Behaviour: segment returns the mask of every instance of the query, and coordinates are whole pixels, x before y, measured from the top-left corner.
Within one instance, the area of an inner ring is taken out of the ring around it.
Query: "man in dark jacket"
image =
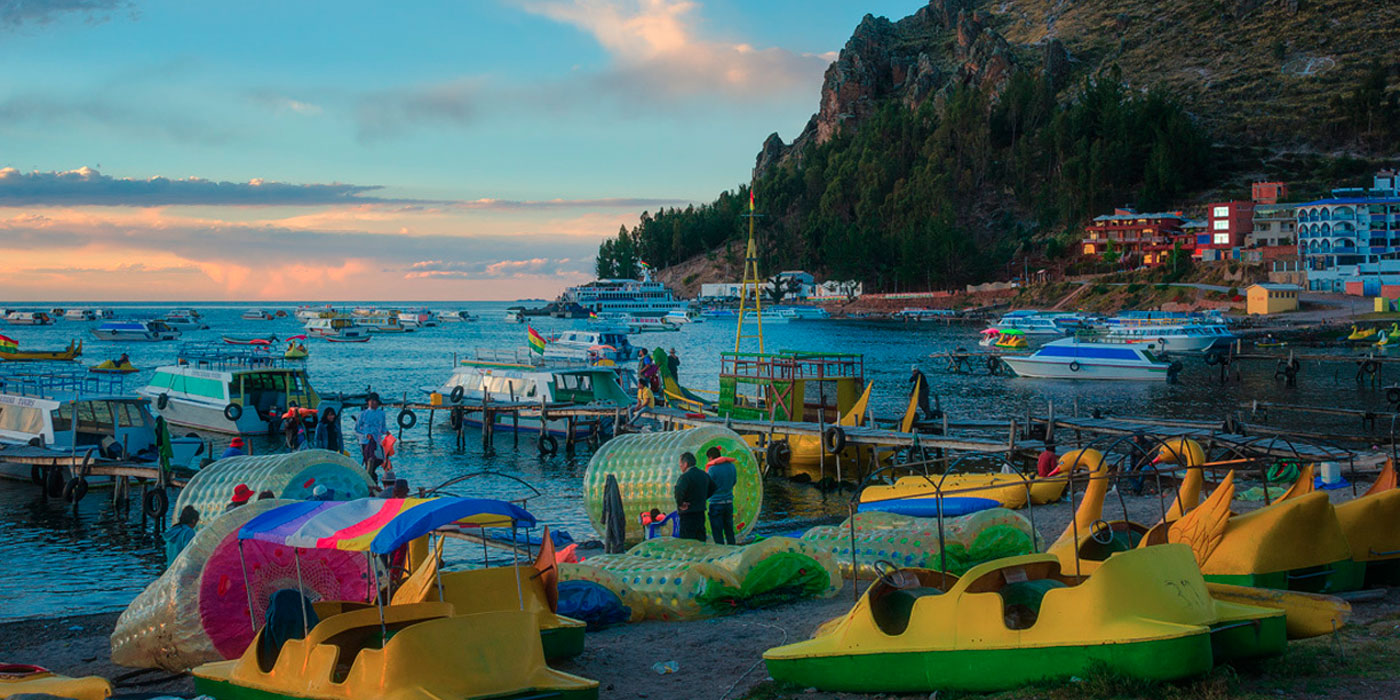
[[[737,481],[737,470],[734,458],[723,456],[719,447],[710,447],[706,452],[707,462],[706,471],[714,484],[714,491],[709,500],[709,519],[713,541],[718,544],[735,544],[733,489]]]
[[[696,457],[690,452],[681,454],[680,461],[681,474],[676,483],[674,493],[679,520],[678,525],[680,538],[705,542],[706,507],[708,499],[715,491],[715,485],[706,472],[696,468]]]

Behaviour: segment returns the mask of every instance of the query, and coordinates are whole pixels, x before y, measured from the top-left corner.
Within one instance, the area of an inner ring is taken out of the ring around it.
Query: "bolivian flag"
[[[537,353],[543,355],[545,351],[546,339],[531,327],[527,327],[528,335],[528,342],[531,349]]]
[[[17,351],[18,345],[17,341],[4,335],[0,335],[0,351],[12,352]]]

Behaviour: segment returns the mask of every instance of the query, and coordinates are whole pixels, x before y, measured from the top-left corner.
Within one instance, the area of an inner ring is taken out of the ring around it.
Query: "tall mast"
[[[749,220],[749,227],[744,274],[740,292],[740,304],[735,343],[735,352],[740,352],[742,340],[746,338],[757,338],[759,354],[764,352],[761,303],[761,278],[759,274],[755,235],[755,219],[761,215],[755,213],[754,190],[751,184],[749,212],[741,216]],[[745,315],[749,312],[748,305],[750,289],[753,295],[753,306],[752,313],[756,314],[757,330],[756,335],[744,335]]]

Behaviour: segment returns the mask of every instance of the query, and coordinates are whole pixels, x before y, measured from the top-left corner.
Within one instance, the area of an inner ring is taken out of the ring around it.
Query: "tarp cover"
[[[303,502],[291,504],[262,514],[242,527],[238,534],[239,540],[254,540],[305,549],[331,549],[388,554],[416,538],[443,527],[499,527],[503,526],[534,527],[536,520],[530,513],[515,505],[498,500],[446,497],[429,499],[361,499],[345,502]]]

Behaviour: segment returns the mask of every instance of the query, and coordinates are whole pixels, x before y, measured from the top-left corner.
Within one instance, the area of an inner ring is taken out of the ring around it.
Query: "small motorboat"
[[[97,319],[97,315],[93,310],[87,309],[68,309],[63,315],[63,319],[69,321],[93,321]]]
[[[70,341],[68,348],[61,350],[33,350],[19,351],[16,346],[14,350],[4,349],[9,347],[0,341],[0,360],[9,361],[71,361],[82,354],[82,341]],[[1,340],[5,336],[0,336]]]
[[[517,309],[513,308],[508,310],[505,315],[504,320],[509,323],[524,323],[526,320],[522,309]]]
[[[472,315],[466,310],[459,310],[451,311],[440,311],[437,316],[440,321],[445,322],[473,322],[477,321],[477,317]]]
[[[44,312],[12,311],[6,317],[6,321],[11,325],[52,325],[54,321],[53,317]]]
[[[244,320],[272,320],[275,316],[266,310],[258,309],[249,309],[240,316]]]
[[[69,698],[76,700],[104,700],[112,695],[114,689],[106,679],[96,676],[72,677],[56,674],[43,667],[25,664],[0,663],[0,697],[20,696],[35,697],[39,696]]]
[[[172,311],[167,314],[163,320],[167,325],[178,330],[184,331],[197,330],[204,330],[209,328],[208,324],[198,317],[189,315],[182,312]]]
[[[1040,348],[1029,356],[1002,356],[1002,360],[1020,376],[1035,378],[1157,381],[1171,381],[1181,369],[1180,362],[1170,362],[1156,355],[1149,344],[1109,342],[1088,334],[1054,341]]]
[[[130,374],[140,371],[124,356],[116,360],[109,359],[102,362],[89,368],[89,372],[101,374]]]
[[[278,340],[277,336],[273,335],[267,336],[222,336],[222,341],[227,344],[236,345],[268,345]]]
[[[177,340],[182,336],[180,331],[166,324],[161,320],[130,320],[128,321],[105,321],[97,328],[90,330],[91,334],[99,340],[111,341],[159,342]]]

